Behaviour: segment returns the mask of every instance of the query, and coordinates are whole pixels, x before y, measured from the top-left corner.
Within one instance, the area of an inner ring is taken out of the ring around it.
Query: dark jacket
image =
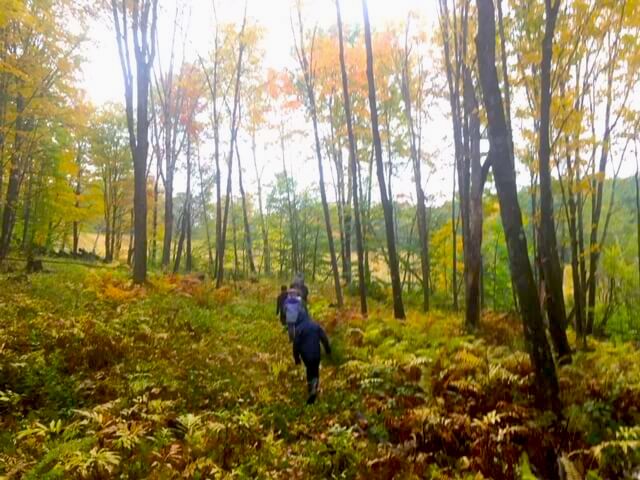
[[[331,355],[331,350],[328,338],[326,334],[320,325],[312,321],[307,312],[302,312],[301,319],[296,325],[295,330],[295,336],[293,344],[294,361],[299,364],[300,356],[305,363],[320,360],[321,354],[320,343],[322,343],[327,354]]]
[[[306,305],[308,301],[309,291],[308,287],[303,283],[299,283],[295,282],[290,285],[290,288],[294,288],[298,290],[299,290],[300,293],[303,300]]]
[[[281,292],[279,296],[277,298],[276,315],[280,316],[281,321],[284,321],[285,317],[285,312],[283,308],[283,306],[284,302],[288,295],[286,291],[285,292]]]

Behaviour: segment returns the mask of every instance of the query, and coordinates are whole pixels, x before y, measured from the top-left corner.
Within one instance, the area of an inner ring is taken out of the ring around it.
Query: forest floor
[[[564,411],[561,419],[533,407],[531,364],[522,349],[520,324],[512,316],[486,313],[477,336],[464,335],[460,317],[445,312],[411,313],[405,323],[392,320],[388,305],[374,303],[367,321],[356,314],[355,302],[338,313],[322,295],[311,289],[311,315],[327,329],[335,353],[321,364],[321,394],[315,405],[305,406],[306,387],[303,368],[295,366],[287,338],[275,315],[275,283],[238,283],[219,289],[190,277],[153,277],[144,288],[132,287],[124,271],[55,265],[50,272],[32,275],[8,274],[0,276],[0,479],[113,478],[279,478],[283,479],[338,478],[388,479],[393,478],[554,478],[560,466],[568,478],[637,478],[640,461],[640,355],[636,344],[591,340],[589,350],[576,353],[573,364],[559,370]]]

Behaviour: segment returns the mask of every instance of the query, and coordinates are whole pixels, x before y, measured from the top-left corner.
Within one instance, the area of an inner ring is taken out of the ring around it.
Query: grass
[[[640,413],[640,354],[628,343],[593,342],[593,351],[578,353],[573,364],[560,370],[564,416],[560,421],[533,406],[531,365],[522,348],[519,322],[507,315],[487,314],[478,337],[463,335],[460,318],[440,311],[424,315],[412,311],[405,323],[390,319],[386,305],[374,303],[368,320],[360,318],[353,305],[338,313],[321,291],[312,290],[311,314],[327,328],[335,353],[321,365],[321,397],[314,406],[305,406],[304,370],[294,365],[288,340],[274,313],[277,285],[266,282],[234,284],[218,290],[188,277],[153,277],[145,288],[133,287],[121,271],[54,265],[51,274],[0,276],[0,478],[447,478],[524,478],[529,474],[551,479],[554,451],[561,454],[561,464],[591,478],[619,478],[639,467]]]

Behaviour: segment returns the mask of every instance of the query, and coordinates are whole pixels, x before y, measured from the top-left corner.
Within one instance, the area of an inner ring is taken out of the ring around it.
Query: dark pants
[[[290,342],[293,342],[295,338],[295,324],[290,323],[286,323]]]
[[[314,388],[314,381],[316,390],[319,382],[319,371],[320,359],[308,360],[303,359],[306,369],[306,373],[308,390],[310,394]]]

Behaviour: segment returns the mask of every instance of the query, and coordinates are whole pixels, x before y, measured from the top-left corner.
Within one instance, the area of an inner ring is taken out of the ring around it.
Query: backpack
[[[286,324],[295,324],[298,320],[299,316],[303,309],[302,302],[298,299],[287,298],[284,303],[284,308],[286,320]]]

